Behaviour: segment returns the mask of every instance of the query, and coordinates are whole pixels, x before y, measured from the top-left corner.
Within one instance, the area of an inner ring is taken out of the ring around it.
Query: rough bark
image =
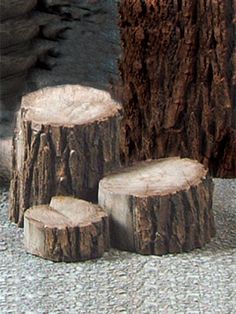
[[[114,247],[143,254],[151,254],[160,255],[168,253],[178,253],[202,247],[215,235],[215,227],[212,206],[213,182],[207,174],[207,170],[199,163],[193,160],[176,158],[171,158],[156,160],[150,160],[138,163],[130,168],[126,168],[101,180],[99,184],[99,204],[108,211],[110,219],[110,232],[111,242]]]
[[[113,101],[108,93],[91,88],[67,85],[53,88],[46,88],[30,94],[23,98],[21,112],[13,141],[13,170],[10,193],[10,219],[22,227],[24,211],[31,206],[39,204],[48,204],[53,195],[73,195],[89,201],[97,201],[98,181],[108,172],[119,167],[119,130],[121,108],[119,104]]]
[[[123,53],[120,64],[120,68],[124,87],[124,103],[125,119],[123,125],[122,158],[124,162],[149,158],[158,158],[178,155],[187,156],[198,160],[210,169],[211,174],[218,177],[236,177],[236,131],[235,127],[236,115],[236,87],[235,8],[235,0],[217,1],[196,0],[188,1],[176,0],[160,1],[122,0],[120,6],[120,18],[121,38],[123,45]]]
[[[101,257],[109,248],[109,228],[107,215],[103,209],[96,205],[70,197],[53,197],[51,201],[50,205],[40,205],[32,207],[26,211],[24,219],[24,234],[26,250],[30,253],[48,259],[55,261],[66,261],[64,262],[81,261]]]

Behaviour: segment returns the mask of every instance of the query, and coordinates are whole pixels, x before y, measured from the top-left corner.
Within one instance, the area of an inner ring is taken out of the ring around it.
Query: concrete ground
[[[77,263],[55,263],[27,254],[24,249],[23,242],[23,230],[10,223],[7,217],[7,192],[1,189],[0,196],[0,313],[102,313],[148,313],[189,313],[193,314],[202,313],[236,313],[236,180],[229,180],[215,179],[214,208],[217,230],[217,235],[205,248],[192,251],[188,254],[168,255],[161,257],[145,256],[112,250],[99,260]]]

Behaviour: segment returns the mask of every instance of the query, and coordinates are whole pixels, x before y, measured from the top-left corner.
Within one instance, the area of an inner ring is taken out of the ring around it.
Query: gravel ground
[[[161,257],[145,256],[112,250],[99,260],[79,263],[55,263],[27,254],[24,249],[23,242],[23,231],[7,220],[7,191],[0,191],[0,313],[133,313],[232,313],[236,313],[236,180],[228,180],[216,179],[215,183],[214,206],[217,228],[217,236],[203,250],[195,250],[189,254],[168,255]]]

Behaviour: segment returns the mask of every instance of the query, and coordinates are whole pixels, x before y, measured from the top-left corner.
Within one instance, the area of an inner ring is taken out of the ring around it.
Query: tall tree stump
[[[176,253],[191,250],[195,248],[201,248],[204,244],[208,242],[215,233],[214,220],[212,209],[213,182],[207,174],[207,170],[199,162],[188,159],[173,158],[171,158],[141,162],[129,168],[124,169],[101,180],[99,184],[99,204],[109,212],[111,222],[110,227],[112,245],[120,249],[146,254],[152,254],[161,255],[167,253]]]
[[[18,120],[18,124],[13,141],[13,171],[10,192],[10,219],[22,227],[24,211],[28,208],[40,204],[48,204],[53,195],[73,195],[89,201],[97,202],[98,184],[99,180],[107,173],[120,166],[119,157],[119,131],[121,106],[110,98],[108,93],[94,89],[73,85],[68,85],[51,88],[46,88],[30,94],[24,97],[22,103],[21,116]]]
[[[26,250],[30,253],[48,259],[55,261],[64,261],[68,262],[75,261],[79,261],[101,257],[109,248],[109,232],[108,217],[104,210],[98,206],[88,202],[70,197],[53,197],[51,201],[50,205],[38,205],[27,210],[24,217],[24,234]]]
[[[124,88],[124,122],[122,126],[122,161],[127,163],[131,161],[182,155],[180,156],[196,159],[208,167],[211,175],[219,177],[236,177],[236,29],[235,25],[236,17],[236,1],[227,0],[219,1],[196,0],[192,1],[176,1],[120,0],[120,18],[121,38],[123,50],[120,66]]]

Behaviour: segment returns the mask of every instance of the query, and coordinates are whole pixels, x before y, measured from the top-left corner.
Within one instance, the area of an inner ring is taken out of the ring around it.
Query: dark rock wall
[[[63,15],[60,15],[59,8],[68,5],[69,1],[29,0],[1,0],[0,9],[0,56],[1,54],[0,63],[0,137],[4,137],[12,132],[12,123],[14,119],[14,114],[19,105],[22,93],[26,85],[29,69],[35,66],[46,68],[51,68],[55,61],[49,60],[49,56],[57,57],[57,42],[61,34],[68,26],[64,19]]]
[[[80,84],[110,91],[114,94],[116,92],[114,87],[119,78],[118,71],[118,60],[120,52],[117,4],[116,0],[39,0],[36,7],[36,1],[32,1],[30,6],[26,0],[0,0],[1,10],[1,23],[8,21],[7,31],[9,32],[14,24],[17,14],[21,17],[26,15],[27,23],[33,23],[35,31],[32,35],[32,39],[21,44],[17,50],[14,44],[11,51],[1,49],[1,55],[5,58],[1,64],[1,68],[7,73],[1,76],[0,86],[6,86],[5,93],[1,98],[0,117],[0,137],[12,136],[12,128],[15,110],[18,108],[22,94],[48,86],[67,84]],[[5,145],[0,139],[0,182],[8,176],[9,158],[9,152],[4,149]],[[15,67],[11,65],[12,53],[15,61],[23,71],[22,75],[15,85],[11,85],[16,76]],[[23,60],[22,51],[28,58]],[[22,9],[27,7],[27,12],[22,13]],[[13,75],[9,76],[10,70]],[[9,83],[7,87],[5,81]]]
[[[15,110],[19,107],[21,94],[43,87],[61,84],[82,84],[104,89],[111,89],[118,76],[117,60],[119,55],[119,36],[117,16],[117,1],[99,0],[2,0],[0,14],[0,32],[1,36],[0,45],[0,116],[1,122],[0,137],[6,135],[6,130],[11,131],[10,125],[13,120]]]
[[[16,105],[19,101],[19,91],[22,89],[28,68],[32,66],[36,61],[36,57],[29,52],[32,48],[32,39],[34,39],[38,32],[38,26],[32,22],[32,12],[36,6],[37,2],[36,0],[31,0],[27,1],[21,0],[2,0],[0,4],[0,56],[1,54],[0,63],[0,136],[4,136],[7,132],[9,128],[8,126],[13,118],[12,112],[15,109]]]
[[[118,79],[118,60],[120,52],[120,48],[118,22],[118,12],[117,5],[115,0],[70,0],[70,6],[63,6],[58,9],[58,13],[69,21],[70,30],[62,34],[63,36],[58,47],[59,56],[56,64],[51,71],[46,71],[41,68],[35,68],[30,73],[27,86],[29,90],[36,89],[47,86],[51,86],[65,84],[80,84],[106,90],[112,89],[112,87]]]

